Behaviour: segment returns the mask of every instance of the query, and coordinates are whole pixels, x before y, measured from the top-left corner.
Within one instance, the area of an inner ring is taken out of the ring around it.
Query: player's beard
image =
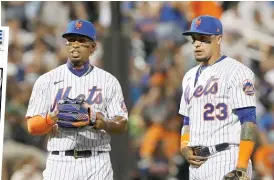
[[[69,59],[71,63],[74,67],[80,66],[84,63],[81,61],[83,61],[81,57],[79,56],[80,57],[75,57],[71,56]]]
[[[200,58],[195,57],[195,60],[198,62],[205,62],[209,61],[209,58],[205,57],[198,57]]]
[[[80,67],[85,63],[82,57],[80,56],[75,57],[71,55],[69,59],[69,60],[73,67]]]
[[[77,68],[81,68],[88,60],[81,58],[79,59],[69,58],[69,60],[73,67]]]
[[[195,50],[194,51],[194,56],[196,61],[199,62],[206,62],[211,58],[208,58],[208,57],[204,51],[202,50],[197,50],[199,49]]]
[[[80,60],[70,60],[71,63],[73,67],[81,67],[84,63]]]

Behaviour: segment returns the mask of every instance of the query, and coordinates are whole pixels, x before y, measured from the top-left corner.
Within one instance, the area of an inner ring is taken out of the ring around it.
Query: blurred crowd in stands
[[[181,33],[188,28],[192,19],[198,15],[207,14],[220,18],[224,27],[224,35],[222,41],[222,54],[235,58],[253,70],[256,76],[258,137],[255,151],[252,157],[254,169],[253,179],[271,180],[274,176],[274,20],[274,2],[209,2],[145,2],[129,2],[125,1],[120,3],[121,7],[123,31],[131,39],[131,51],[129,61],[130,95],[128,101],[129,113],[129,123],[130,151],[136,162],[131,171],[129,179],[154,180],[165,180],[188,179],[188,164],[180,154],[180,132],[182,124],[182,118],[178,113],[181,96],[181,85],[182,79],[187,70],[196,65],[192,50],[192,45],[189,39],[183,37]],[[7,86],[2,179],[22,180],[26,178],[30,180],[39,180],[46,161],[46,136],[32,136],[28,134],[24,118],[30,95],[35,80],[42,74],[66,62],[65,43],[61,36],[70,20],[79,19],[86,19],[94,23],[97,29],[99,46],[95,54],[90,58],[90,62],[97,66],[102,67],[103,48],[102,43],[111,22],[110,2],[41,2],[37,1],[29,2],[17,2],[2,2],[1,12],[2,24],[10,27],[8,63],[8,81]]]

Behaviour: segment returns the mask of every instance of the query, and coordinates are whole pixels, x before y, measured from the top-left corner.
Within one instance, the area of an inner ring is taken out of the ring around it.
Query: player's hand
[[[88,110],[89,115],[90,119],[91,123],[90,121],[90,126],[91,126],[95,129],[105,129],[107,125],[106,123],[107,123],[105,119],[103,114],[100,112],[95,112],[92,107],[92,106],[86,103],[84,103],[84,105]]]
[[[192,148],[191,148],[187,146],[183,147],[181,149],[182,156],[183,155],[190,165],[192,165],[192,166],[197,168],[201,166],[207,159],[207,157],[197,156],[194,155]]]
[[[57,109],[52,112],[50,113],[49,114],[50,119],[54,122],[53,125],[57,123],[58,117],[57,118],[58,110]]]
[[[95,121],[94,128],[99,129],[105,129],[106,127],[106,122],[104,117],[102,113],[101,112],[97,112],[96,115],[96,120]]]

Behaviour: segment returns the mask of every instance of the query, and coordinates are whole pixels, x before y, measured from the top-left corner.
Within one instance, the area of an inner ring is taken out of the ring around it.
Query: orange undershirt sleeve
[[[43,135],[49,132],[52,128],[54,124],[55,124],[53,120],[48,116],[45,118],[39,115],[32,117],[27,119],[27,124],[29,133],[33,135]]]
[[[181,135],[181,148],[186,147],[188,145],[190,138],[190,137],[189,133],[184,133],[186,134]]]
[[[249,160],[253,151],[255,144],[253,141],[247,141],[241,140],[239,147],[239,155],[237,164],[237,168],[244,168],[246,169],[248,165]]]

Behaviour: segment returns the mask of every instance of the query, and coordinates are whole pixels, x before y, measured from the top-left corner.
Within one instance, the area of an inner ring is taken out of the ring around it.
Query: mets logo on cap
[[[248,95],[251,96],[255,94],[255,89],[253,84],[251,80],[247,79],[243,82],[243,90],[247,96]]]
[[[75,27],[76,29],[80,29],[82,27],[83,23],[84,22],[78,21],[75,22]]]
[[[196,28],[197,27],[200,26],[200,25],[202,21],[201,19],[197,19],[195,23]]]

